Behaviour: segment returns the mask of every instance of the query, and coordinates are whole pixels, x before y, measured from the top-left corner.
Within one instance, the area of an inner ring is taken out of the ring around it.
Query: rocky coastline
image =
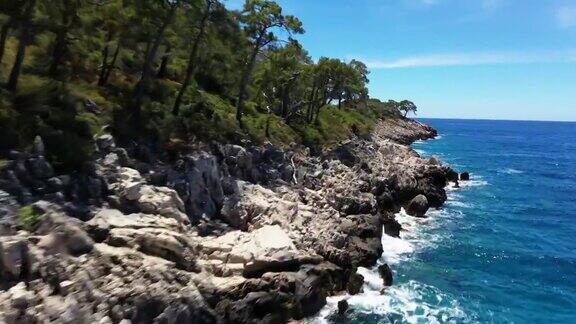
[[[326,297],[346,291],[351,294],[358,293],[363,281],[355,268],[374,266],[384,248],[381,242],[382,231],[394,236],[401,236],[401,226],[393,217],[403,206],[413,217],[424,217],[428,208],[440,208],[446,199],[445,187],[449,181],[458,181],[458,174],[435,158],[423,159],[407,145],[415,141],[433,138],[438,134],[430,127],[408,119],[389,119],[378,122],[370,137],[354,137],[315,157],[302,147],[283,149],[271,145],[247,146],[213,144],[184,146],[170,161],[158,159],[143,147],[120,148],[109,134],[96,139],[98,154],[94,161],[74,174],[56,176],[46,159],[42,141],[39,137],[30,152],[13,152],[0,171],[0,321],[11,323],[61,322],[70,323],[278,323],[302,319],[316,314],[326,303]],[[386,285],[393,284],[392,269],[382,265],[381,273]]]

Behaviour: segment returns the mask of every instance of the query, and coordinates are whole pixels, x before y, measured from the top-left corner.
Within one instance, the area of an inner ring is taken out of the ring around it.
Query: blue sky
[[[534,120],[576,120],[576,0],[279,0],[286,14],[296,14],[303,22],[307,33],[297,37],[315,59],[324,56],[335,57],[347,60],[354,58],[364,61],[370,68],[370,96],[382,99],[410,99],[418,105],[420,117],[511,119]],[[227,6],[239,9],[243,0],[228,0]]]

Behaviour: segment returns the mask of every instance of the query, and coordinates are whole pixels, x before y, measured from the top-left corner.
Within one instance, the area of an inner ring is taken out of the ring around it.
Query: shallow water
[[[394,285],[381,295],[381,281],[374,269],[358,269],[365,277],[364,293],[356,296],[332,297],[315,322],[390,323],[494,322],[537,323],[541,322],[576,323],[576,123],[446,120],[423,120],[439,130],[441,137],[431,141],[415,143],[414,148],[424,156],[436,155],[457,169],[470,171],[473,178],[459,189],[449,188],[448,201],[442,210],[430,211],[427,219],[415,219],[402,212],[396,216],[403,226],[402,239],[383,236],[384,252],[380,261],[391,264],[395,272]],[[337,301],[346,297],[353,310],[344,319],[334,315]]]

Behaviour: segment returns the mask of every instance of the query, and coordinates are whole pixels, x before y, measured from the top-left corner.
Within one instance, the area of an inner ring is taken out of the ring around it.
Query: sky
[[[315,59],[325,56],[346,60],[359,59],[370,67],[370,95],[381,100],[412,100],[418,107],[418,117],[576,121],[576,0],[278,0],[285,13],[295,15],[303,22],[306,33],[296,37]],[[240,8],[243,0],[227,0],[229,8]]]

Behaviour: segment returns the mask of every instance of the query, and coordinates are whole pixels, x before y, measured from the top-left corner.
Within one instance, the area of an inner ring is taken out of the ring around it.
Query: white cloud
[[[478,2],[473,3],[476,4],[474,5],[479,4],[480,8],[484,10],[493,10],[498,8],[502,6],[506,0],[473,0]],[[439,0],[410,0],[414,3],[416,3],[422,5],[431,6],[439,4],[447,1]]]
[[[487,52],[465,53],[433,54],[429,55],[415,56],[393,59],[366,59],[362,60],[370,69],[393,69],[423,67],[471,66],[480,65],[515,64],[540,63],[569,62],[576,62],[576,50],[571,50],[567,51],[531,52]]]
[[[576,6],[564,6],[566,7],[561,7],[557,9],[556,14],[556,20],[559,27],[564,28],[568,28],[575,27],[576,25]]]

